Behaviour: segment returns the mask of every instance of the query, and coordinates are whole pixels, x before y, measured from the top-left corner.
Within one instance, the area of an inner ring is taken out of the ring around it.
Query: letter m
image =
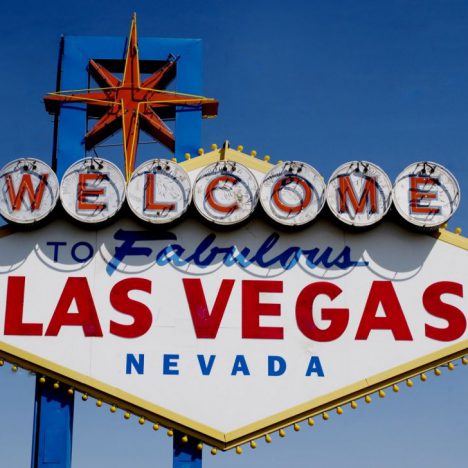
[[[341,176],[339,179],[339,209],[340,213],[349,212],[349,206],[347,202],[349,200],[353,208],[355,214],[362,213],[366,209],[366,205],[369,205],[370,213],[375,213],[378,211],[377,196],[377,187],[375,178],[371,177],[366,178],[359,201],[352,183],[349,176]]]
[[[26,195],[29,199],[29,206],[31,211],[38,209],[40,207],[42,200],[48,177],[47,173],[41,174],[39,182],[36,188],[33,187],[33,183],[31,178],[31,174],[26,173],[22,175],[17,191],[15,191],[13,180],[10,174],[5,175],[6,183],[6,190],[12,211],[20,210],[22,205],[25,201]]]

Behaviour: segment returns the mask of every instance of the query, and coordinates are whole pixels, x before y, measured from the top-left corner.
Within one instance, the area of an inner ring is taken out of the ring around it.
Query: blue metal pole
[[[31,468],[71,468],[73,415],[74,407],[74,395],[67,392],[67,389],[60,387],[56,389],[53,387],[53,383],[48,381],[41,384],[37,376],[36,385],[34,419],[32,454]]]
[[[173,447],[173,468],[202,468],[202,450],[197,449],[197,441],[190,437],[186,443],[182,441],[183,434],[177,431],[174,432]]]

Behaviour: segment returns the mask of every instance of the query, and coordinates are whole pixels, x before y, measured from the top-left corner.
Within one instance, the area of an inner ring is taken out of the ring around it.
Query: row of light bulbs
[[[432,369],[435,376],[440,376],[442,372],[440,367],[445,366],[449,371],[453,371],[456,366],[452,360],[446,364],[442,364]],[[301,430],[300,422],[307,422],[308,426],[312,427],[316,424],[313,416],[308,418],[297,422],[292,425],[293,430],[297,432]],[[330,419],[329,411],[324,411],[319,414],[325,422]],[[407,378],[404,382],[408,388],[414,387],[414,382],[412,378]],[[266,433],[263,438],[267,444],[271,443],[273,439],[270,433]],[[286,435],[285,429],[291,426],[286,426],[278,430],[279,437],[284,438]],[[425,371],[418,376],[423,383],[428,380],[428,376]],[[341,415],[344,413],[343,406],[338,406],[334,408],[337,415]],[[353,410],[358,408],[358,404],[356,400],[350,400],[349,405]],[[391,386],[392,391],[396,393],[400,391],[399,383],[395,383]],[[123,416],[125,420],[129,420],[132,414],[129,410],[125,410]],[[377,393],[379,398],[383,398],[387,395],[382,387]],[[371,394],[364,396],[364,402],[369,405],[372,401]],[[11,363],[11,372],[17,372],[20,368],[17,364]],[[96,398],[96,407],[102,407],[104,402],[101,398]],[[115,404],[110,404],[110,413],[116,413],[118,408]],[[189,435],[184,435],[180,438],[182,443],[189,443]],[[170,438],[174,436],[174,429],[167,427],[167,434]],[[243,447],[240,445],[235,448],[235,452],[239,455],[243,453]],[[463,356],[460,360],[463,365],[468,365],[468,356]],[[160,423],[154,422],[152,427],[155,432],[160,429]],[[249,444],[252,449],[257,448],[257,441],[251,440]],[[46,384],[46,376],[41,376],[38,380],[40,384]],[[74,395],[75,391],[74,387],[69,387],[67,391],[68,395]],[[145,417],[140,416],[138,420],[140,425],[144,425],[146,421]],[[57,390],[60,388],[60,381],[54,381],[53,388]],[[83,401],[87,401],[89,397],[88,393],[84,392],[81,397]],[[210,451],[212,455],[216,455],[218,451],[217,447],[212,447]],[[200,440],[196,446],[198,450],[202,450],[204,445]],[[5,366],[5,360],[0,358],[0,367]]]

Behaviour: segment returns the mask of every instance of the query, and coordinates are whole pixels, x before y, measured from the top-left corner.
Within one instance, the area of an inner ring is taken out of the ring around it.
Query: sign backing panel
[[[283,234],[259,219],[235,232],[216,232],[193,219],[166,230],[148,230],[130,220],[123,220],[100,231],[81,230],[60,220],[38,231],[15,233],[1,238],[0,296],[5,298],[0,314],[2,354],[17,363],[50,375],[109,403],[186,432],[224,449],[305,418],[462,355],[467,349],[467,329],[453,339],[442,341],[427,337],[427,325],[444,331],[448,323],[423,302],[428,289],[441,282],[466,286],[467,249],[463,237],[442,234],[459,245],[408,232],[388,222],[365,234],[348,233],[323,220],[299,232]],[[346,326],[340,335],[324,341],[310,338],[311,330],[328,330],[337,320],[325,314],[324,309],[348,309]],[[451,291],[440,299],[465,314],[467,299]],[[314,303],[301,304],[301,299],[311,284],[323,285]],[[394,317],[383,329],[378,329],[378,317]],[[403,316],[395,319],[395,300],[388,302],[389,295],[399,303]],[[122,293],[123,285],[130,279],[141,281]],[[151,317],[149,326],[137,327],[145,314]],[[378,302],[374,313],[365,313],[371,301]],[[136,319],[130,312],[136,305],[142,311]],[[221,315],[217,329],[212,313]],[[83,305],[93,303],[95,314]],[[130,331],[138,336],[121,336]]]

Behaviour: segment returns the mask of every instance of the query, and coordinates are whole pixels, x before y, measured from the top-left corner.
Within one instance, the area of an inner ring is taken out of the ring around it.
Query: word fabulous
[[[149,223],[162,224],[173,222],[182,216],[192,203],[202,217],[215,224],[232,225],[243,222],[251,216],[259,203],[266,215],[277,223],[289,226],[305,225],[315,219],[326,204],[337,219],[348,225],[364,227],[373,225],[382,219],[393,205],[404,220],[418,227],[433,229],[448,221],[459,205],[460,191],[455,177],[445,168],[435,163],[421,162],[412,164],[399,174],[393,186],[384,171],[372,163],[360,161],[349,162],[336,169],[327,184],[314,168],[303,162],[289,161],[276,165],[266,174],[254,173],[240,163],[224,160],[210,164],[191,177],[180,165],[169,160],[157,159],[147,161],[136,169],[127,184],[119,169],[109,161],[93,158],[86,158],[75,163],[66,171],[60,184],[52,169],[42,161],[29,158],[11,161],[0,172],[0,214],[12,223],[29,224],[45,219],[54,209],[59,198],[66,212],[77,221],[96,224],[111,220],[120,210],[125,200],[135,216]]]

